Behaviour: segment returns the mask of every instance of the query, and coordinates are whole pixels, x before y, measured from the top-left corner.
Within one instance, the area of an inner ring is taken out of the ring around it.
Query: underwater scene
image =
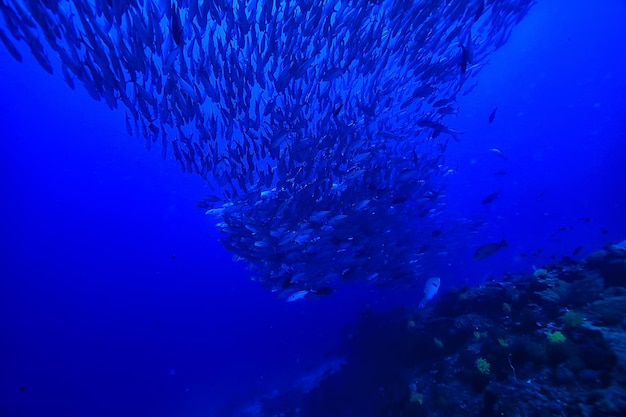
[[[391,417],[446,416],[563,417],[626,416],[626,60],[625,1],[489,0],[0,0],[0,417]]]

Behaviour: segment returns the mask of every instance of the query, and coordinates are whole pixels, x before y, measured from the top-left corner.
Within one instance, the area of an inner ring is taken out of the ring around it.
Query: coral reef
[[[475,288],[452,289],[435,299],[424,309],[402,310],[383,313],[364,312],[358,325],[350,330],[344,349],[347,364],[305,395],[275,398],[264,405],[274,413],[262,415],[393,417],[431,416],[576,417],[620,417],[626,415],[626,253],[625,244],[608,246],[577,263],[570,259],[521,275],[512,275],[485,283]],[[276,405],[288,399],[298,407],[287,410]]]

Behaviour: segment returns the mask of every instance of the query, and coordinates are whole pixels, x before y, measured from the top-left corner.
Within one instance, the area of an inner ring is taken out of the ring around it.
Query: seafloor
[[[457,288],[439,296],[423,310],[397,310],[384,313],[364,312],[358,325],[349,331],[344,351],[345,361],[339,370],[329,371],[313,389],[284,392],[260,399],[254,415],[273,416],[501,416],[505,417],[564,416],[626,416],[626,241],[594,252],[580,262],[567,258],[560,262],[524,275],[511,275],[471,288]]]

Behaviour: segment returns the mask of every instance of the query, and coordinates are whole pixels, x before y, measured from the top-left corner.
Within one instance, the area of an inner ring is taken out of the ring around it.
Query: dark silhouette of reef
[[[318,386],[307,393],[287,392],[261,401],[263,415],[345,417],[477,416],[532,417],[555,416],[581,417],[626,415],[626,241],[616,245],[609,245],[579,262],[566,258],[558,263],[525,275],[512,275],[471,288],[454,289],[438,297],[424,310],[399,310],[383,313],[364,312],[360,321],[349,333],[344,349],[346,363],[340,370],[322,379]]]

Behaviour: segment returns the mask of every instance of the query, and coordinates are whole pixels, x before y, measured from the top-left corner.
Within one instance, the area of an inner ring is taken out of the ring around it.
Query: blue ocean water
[[[477,77],[478,84],[468,95],[458,97],[459,114],[446,117],[446,123],[464,134],[446,150],[446,164],[450,167],[443,211],[433,224],[441,234],[425,242],[438,249],[413,285],[385,289],[358,282],[341,286],[331,296],[286,302],[250,280],[250,272],[219,244],[215,221],[194,205],[209,191],[201,177],[183,173],[173,157],[162,160],[158,151],[147,152],[143,140],[126,135],[123,110],[111,111],[102,103],[94,101],[80,86],[70,91],[60,75],[49,76],[21,45],[24,63],[18,63],[0,47],[1,204],[0,309],[0,416],[212,416],[250,404],[259,396],[286,389],[319,366],[341,357],[340,345],[350,334],[344,330],[368,310],[382,311],[400,306],[414,309],[421,299],[423,282],[430,276],[441,276],[442,292],[458,286],[472,286],[507,273],[527,272],[568,256],[578,259],[607,243],[621,241],[626,235],[626,172],[623,168],[626,133],[626,57],[622,31],[626,10],[624,1],[613,0],[597,3],[554,1],[539,1],[513,31],[508,43],[491,55]],[[471,260],[478,246],[506,239],[509,246],[482,261]],[[481,204],[485,196],[499,191],[493,203]],[[507,159],[489,149],[498,148]],[[491,124],[487,118],[497,108]]]

